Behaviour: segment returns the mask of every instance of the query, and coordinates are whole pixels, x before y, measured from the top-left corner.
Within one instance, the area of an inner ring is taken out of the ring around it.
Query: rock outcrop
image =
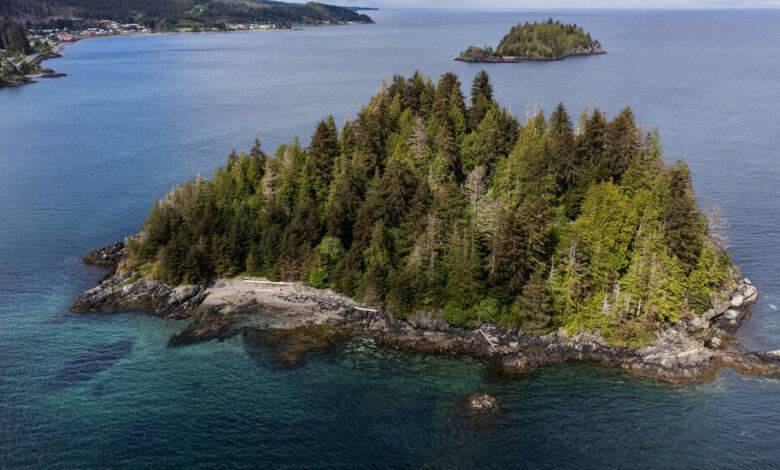
[[[488,54],[480,48],[471,48],[454,59],[458,61],[469,62],[496,63],[519,63],[525,61],[559,61],[569,57],[606,54],[599,43],[595,42],[592,46],[582,46],[570,49],[559,55],[547,57],[509,56],[504,55]]]
[[[82,260],[87,264],[116,268],[122,260],[125,246],[123,242],[118,242],[118,243],[94,250],[86,255]]]
[[[172,287],[148,277],[141,277],[135,273],[120,273],[106,280],[99,285],[79,296],[70,308],[75,312],[113,311],[132,309],[143,309],[161,316],[179,319],[186,318],[205,299],[205,286],[184,286]]]

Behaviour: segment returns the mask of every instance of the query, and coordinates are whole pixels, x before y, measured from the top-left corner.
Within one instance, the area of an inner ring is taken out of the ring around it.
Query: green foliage
[[[694,267],[703,247],[705,228],[704,216],[700,211],[693,192],[689,168],[684,162],[678,161],[677,165],[669,168],[668,175],[668,193],[664,215],[664,221],[671,254],[677,257],[687,273]]]
[[[628,198],[617,186],[609,182],[592,185],[586,194],[580,214],[573,227],[575,235],[582,243],[582,247],[589,261],[589,285],[596,290],[604,289],[617,279],[618,275],[625,270],[629,263],[628,252],[637,223]]]
[[[546,22],[530,24],[526,22],[512,27],[509,32],[502,40],[495,51],[491,48],[482,48],[473,46],[461,53],[460,58],[467,60],[483,61],[498,57],[516,57],[528,59],[540,59],[559,58],[565,55],[593,48],[600,48],[599,42],[592,39],[589,33],[585,33],[582,28],[576,25],[564,24],[550,19]]]
[[[626,321],[605,327],[600,331],[610,346],[635,349],[645,347],[651,345],[653,332],[644,324],[638,321]]]
[[[309,285],[316,288],[325,288],[329,286],[327,273],[324,268],[316,267],[311,270],[309,277]]]
[[[442,317],[448,322],[454,325],[464,327],[468,327],[472,328],[476,325],[475,320],[477,317],[473,308],[464,308],[459,306],[457,302],[449,301],[442,310]]]
[[[703,313],[710,308],[712,301],[712,293],[718,289],[725,282],[729,275],[729,271],[730,263],[728,257],[720,256],[714,246],[707,246],[704,249],[689,277],[688,287],[688,300],[689,306],[694,312],[699,314]]]
[[[600,110],[584,114],[576,134],[565,109],[560,104],[547,121],[541,112],[529,117],[522,126],[492,99],[492,89],[485,73],[475,79],[469,108],[465,105],[457,75],[447,73],[436,85],[418,73],[411,79],[396,77],[339,134],[332,119],[319,123],[308,149],[295,143],[280,146],[273,159],[261,151],[258,141],[248,155],[233,153],[211,179],[196,179],[182,185],[153,206],[139,236],[129,245],[130,266],[152,266],[150,273],[170,283],[198,283],[247,271],[276,279],[303,280],[316,287],[326,287],[386,308],[402,318],[417,310],[440,310],[447,322],[470,327],[478,321],[500,322],[533,334],[544,334],[560,326],[570,331],[601,329],[611,344],[630,347],[647,344],[655,327],[707,309],[713,294],[734,276],[728,254],[721,251],[695,201],[688,169],[682,164],[665,168],[657,136],[641,135],[628,107],[609,122]]]
[[[474,309],[474,313],[479,320],[487,322],[495,322],[500,319],[501,309],[501,304],[496,298],[488,297],[481,301]]]

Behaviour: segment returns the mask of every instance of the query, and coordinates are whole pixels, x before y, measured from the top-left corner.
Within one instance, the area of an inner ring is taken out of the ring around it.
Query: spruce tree
[[[704,228],[701,215],[691,183],[690,171],[686,163],[678,161],[676,166],[671,166],[668,171],[669,179],[667,200],[663,216],[666,233],[671,254],[679,259],[687,273],[693,268],[702,249]]]
[[[574,133],[566,109],[560,102],[551,116],[549,125],[550,141],[549,148],[550,158],[555,164],[558,183],[561,192],[565,192],[568,188],[576,185],[579,177],[583,170],[582,164],[577,158],[577,156]]]
[[[471,106],[469,110],[469,119],[468,121],[470,129],[476,129],[484,117],[487,111],[493,103],[493,88],[489,80],[489,77],[486,71],[482,70],[475,76],[471,90]]]
[[[308,148],[307,170],[315,193],[315,198],[319,204],[323,204],[327,197],[330,183],[333,177],[333,171],[334,163],[339,153],[338,131],[332,116],[329,116],[328,121],[322,121],[318,124],[315,132],[312,136],[311,142]]]
[[[606,129],[606,140],[608,156],[608,166],[612,177],[614,181],[619,181],[620,177],[626,172],[631,165],[638,161],[640,148],[640,144],[637,127],[634,121],[633,112],[629,106],[620,112],[614,119],[607,124]]]

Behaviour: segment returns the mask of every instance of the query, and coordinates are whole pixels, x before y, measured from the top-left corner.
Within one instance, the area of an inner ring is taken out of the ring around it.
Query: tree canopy
[[[548,120],[541,111],[520,123],[494,100],[487,73],[481,72],[474,81],[469,106],[464,99],[458,75],[447,73],[436,84],[419,73],[410,78],[397,77],[339,131],[331,117],[318,124],[307,148],[295,142],[280,146],[272,157],[263,152],[258,141],[248,154],[232,154],[210,179],[198,178],[179,186],[154,205],[138,237],[131,244],[127,269],[148,269],[166,283],[201,283],[217,277],[249,273],[275,279],[298,280],[380,305],[402,318],[417,310],[438,310],[453,324],[469,326],[478,321],[498,321],[539,335],[561,326],[573,331],[598,328],[615,344],[640,345],[654,328],[704,311],[710,306],[711,294],[734,277],[729,256],[721,249],[695,199],[686,164],[665,165],[657,134],[644,132],[628,107],[610,120],[598,109],[584,115],[576,132],[563,105],[559,105]]]

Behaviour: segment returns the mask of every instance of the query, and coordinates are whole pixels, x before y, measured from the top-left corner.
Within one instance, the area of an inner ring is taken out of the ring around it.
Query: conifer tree
[[[364,286],[364,301],[370,303],[381,303],[384,299],[389,286],[389,282],[392,267],[391,265],[390,244],[388,235],[383,221],[376,222],[373,228],[369,247],[364,254],[366,261],[366,270]]]
[[[311,142],[308,148],[307,170],[314,190],[316,200],[322,205],[327,198],[327,195],[333,175],[333,171],[334,163],[339,153],[338,131],[332,116],[329,116],[328,121],[322,121],[318,124],[315,132],[312,136]]]
[[[383,203],[382,211],[384,220],[389,227],[396,227],[400,226],[411,207],[418,184],[414,173],[405,160],[401,159],[393,159],[389,163],[380,183],[380,190],[379,197]]]
[[[462,308],[469,308],[477,304],[483,296],[484,287],[483,280],[484,272],[482,266],[482,259],[477,235],[474,224],[470,223],[452,230],[446,251],[447,253],[444,263],[445,274],[447,281],[445,292],[446,298]]]
[[[690,272],[695,265],[703,245],[703,235],[704,229],[698,207],[691,184],[690,170],[684,162],[678,161],[677,165],[669,167],[668,195],[663,216],[671,255],[680,260],[686,272]]]
[[[544,272],[544,268],[540,267],[532,273],[527,283],[523,286],[522,294],[514,307],[518,315],[517,319],[520,327],[525,332],[538,335],[542,335],[547,333],[552,319],[552,298],[551,285],[549,280],[545,278]]]
[[[597,173],[593,176],[600,178],[605,177],[600,173],[601,167],[605,165],[604,153],[606,150],[606,133],[607,123],[605,117],[598,109],[594,109],[591,117],[584,123],[584,127],[578,138],[578,150],[581,159],[588,163],[592,167],[597,168]]]
[[[569,187],[575,186],[582,171],[583,171],[582,164],[577,158],[574,133],[566,110],[562,103],[559,103],[556,109],[551,116],[550,121],[550,142],[549,146],[550,158],[555,163],[558,183],[562,192],[566,191]]]
[[[351,159],[355,150],[355,135],[354,124],[348,120],[344,124],[340,135],[339,146],[340,154],[347,159]]]
[[[640,147],[637,127],[634,121],[633,112],[629,106],[620,112],[614,119],[607,124],[606,131],[606,142],[609,156],[608,161],[608,166],[612,177],[614,181],[619,181],[620,178],[630,166],[638,160]]]
[[[356,219],[358,210],[362,202],[363,188],[365,183],[361,171],[354,170],[352,162],[342,159],[334,180],[331,185],[326,210],[325,222],[327,234],[340,239],[347,248],[351,245],[353,237],[352,227]]]
[[[475,76],[471,90],[471,106],[469,110],[469,129],[476,129],[484,118],[487,111],[493,103],[493,88],[489,80],[489,77],[486,71],[483,70]]]

